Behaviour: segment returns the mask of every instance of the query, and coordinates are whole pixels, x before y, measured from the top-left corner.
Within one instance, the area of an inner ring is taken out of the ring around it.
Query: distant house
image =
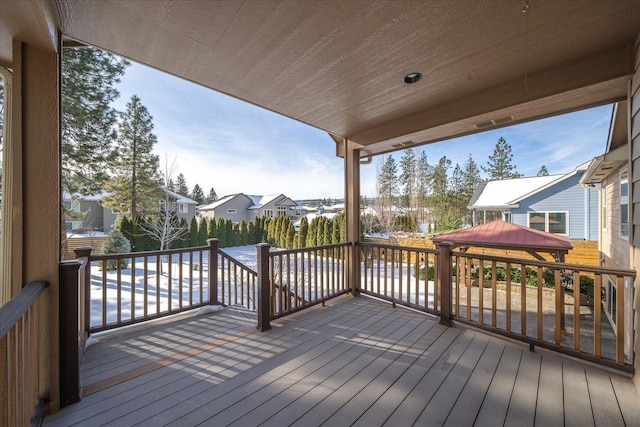
[[[63,202],[66,213],[65,223],[67,232],[76,232],[97,231],[108,232],[112,230],[120,213],[102,205],[101,201],[104,196],[102,193],[90,196],[83,196],[73,197],[67,193],[63,193]],[[191,199],[165,189],[165,199],[159,199],[158,204],[159,211],[163,211],[167,209],[167,200],[169,205],[169,212],[178,216],[179,220],[183,218],[188,222],[196,215],[196,210],[197,202]]]
[[[483,222],[486,222],[486,212],[499,211],[504,221],[540,230],[565,236],[573,240],[598,241],[598,199],[596,194],[580,184],[581,179],[591,162],[586,162],[567,174],[483,182],[479,184],[470,201],[468,208],[472,210],[474,226],[480,222],[478,215],[483,214]]]
[[[243,220],[249,222],[259,217],[267,218],[284,217],[288,217],[294,220],[299,218],[301,211],[297,203],[283,194],[263,196],[253,195],[246,195],[242,193],[239,193],[225,196],[210,204],[198,207],[198,214],[208,219],[228,219],[235,223],[239,223]]]

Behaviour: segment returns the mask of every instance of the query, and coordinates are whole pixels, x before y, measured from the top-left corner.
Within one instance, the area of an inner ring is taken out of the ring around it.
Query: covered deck
[[[82,368],[83,400],[45,418],[44,426],[96,425],[307,425],[395,425],[489,425],[602,425],[611,426],[636,425],[640,419],[639,394],[630,379],[595,366],[541,350],[530,352],[527,346],[461,326],[445,327],[432,317],[365,296],[356,297],[344,296],[272,322],[272,330],[257,332],[255,314],[232,306],[210,314],[186,317],[159,325],[140,326],[126,332],[109,333],[87,350]]]

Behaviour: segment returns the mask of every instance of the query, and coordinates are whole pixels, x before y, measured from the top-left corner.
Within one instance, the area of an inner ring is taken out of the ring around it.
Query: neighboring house
[[[282,217],[288,217],[294,220],[298,219],[300,215],[300,210],[297,203],[283,194],[266,196],[248,195],[240,193],[225,196],[210,204],[198,207],[198,214],[210,220],[213,219],[217,220],[221,218],[230,220],[234,223],[238,223],[243,220],[249,222],[259,217],[269,218]]]
[[[632,259],[633,245],[630,239],[630,187],[628,132],[627,121],[628,113],[627,102],[623,101],[614,105],[607,144],[604,154],[595,158],[581,180],[581,184],[598,190],[600,203],[600,237],[599,241],[600,263],[601,267],[629,269],[633,267]],[[604,295],[603,308],[612,326],[616,325],[617,309],[616,305],[617,297],[615,278],[605,275],[602,280]],[[633,285],[629,279],[624,284],[625,322],[625,353],[630,354],[633,336],[632,319]]]
[[[589,166],[590,161],[579,166],[573,171],[566,174],[492,181],[480,183],[473,194],[468,207],[472,211],[474,225],[478,224],[478,215],[481,211],[486,216],[486,212],[499,211],[504,221],[565,236],[573,240],[598,241],[598,196],[580,184],[580,180]]]
[[[63,193],[63,201],[66,212],[65,224],[67,232],[99,231],[108,232],[112,230],[120,212],[115,211],[110,208],[102,206],[101,201],[104,194],[98,194],[90,196],[85,196],[73,197],[67,193]],[[176,214],[180,220],[183,218],[188,222],[195,216],[197,203],[196,201],[167,190],[165,190],[165,198],[158,201],[159,211],[165,210],[168,200],[170,212]]]

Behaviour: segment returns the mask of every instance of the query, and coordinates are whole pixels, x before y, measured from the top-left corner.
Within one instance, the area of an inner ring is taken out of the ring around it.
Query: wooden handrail
[[[0,307],[0,319],[2,319],[2,323],[0,325],[0,339],[4,338],[11,329],[35,302],[40,294],[49,286],[49,283],[45,281],[38,281],[30,283],[23,287],[21,291],[13,298],[7,302],[4,306]]]

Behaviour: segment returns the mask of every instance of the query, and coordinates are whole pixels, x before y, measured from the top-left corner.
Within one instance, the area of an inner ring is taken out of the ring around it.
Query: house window
[[[602,228],[603,230],[607,230],[607,188],[605,184],[602,188],[602,210],[601,214],[602,224]]]
[[[263,217],[268,218],[272,218],[274,217],[274,213],[273,209],[267,209],[263,210]]]
[[[66,211],[75,212],[80,212],[80,201],[74,200],[70,201],[64,201],[64,207]]]
[[[620,175],[620,237],[629,237],[629,193],[628,170],[623,170]]]
[[[278,206],[277,211],[278,216],[281,217],[282,217],[286,216],[287,212],[287,207],[285,206]]]
[[[238,211],[235,209],[228,209],[227,212],[229,214],[234,214]]]
[[[81,221],[65,221],[66,229],[66,231],[71,232],[78,229],[82,228],[83,224],[83,222]]]
[[[160,212],[162,212],[166,211],[166,201],[164,199],[160,199],[159,202],[159,208]]]
[[[188,205],[189,204],[180,203],[179,206],[179,213],[183,214],[187,214],[189,212]]]
[[[535,229],[556,234],[568,234],[567,218],[568,214],[567,212],[530,212],[528,217],[529,223],[529,227]]]

